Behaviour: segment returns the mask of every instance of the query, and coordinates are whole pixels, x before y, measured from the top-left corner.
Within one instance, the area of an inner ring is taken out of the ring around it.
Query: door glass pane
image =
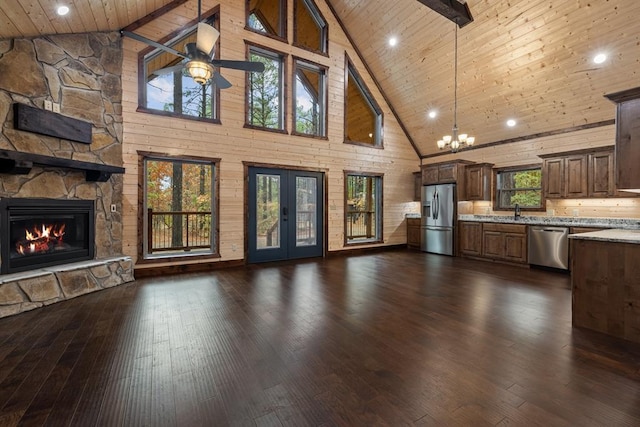
[[[257,183],[256,200],[256,223],[257,249],[280,248],[280,188],[281,187],[280,176],[276,175],[256,174]]]
[[[317,185],[316,178],[308,177],[296,177],[296,246],[309,246],[316,245],[317,239],[316,225],[317,211],[316,201],[317,199]]]

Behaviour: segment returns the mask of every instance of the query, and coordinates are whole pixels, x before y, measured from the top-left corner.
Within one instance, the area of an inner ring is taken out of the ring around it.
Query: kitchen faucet
[[[515,205],[514,214],[514,220],[516,220],[520,219],[521,215],[521,210],[519,204],[516,203]]]

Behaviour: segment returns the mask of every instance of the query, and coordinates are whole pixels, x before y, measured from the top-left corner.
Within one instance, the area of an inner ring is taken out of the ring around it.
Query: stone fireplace
[[[79,261],[94,259],[95,230],[94,219],[94,202],[84,200],[67,200],[15,198],[0,200],[0,274],[8,274]]]
[[[95,291],[133,281],[133,265],[130,257],[123,256],[122,246],[123,174],[122,162],[122,46],[119,32],[58,35],[32,38],[0,40],[0,219],[0,318]]]

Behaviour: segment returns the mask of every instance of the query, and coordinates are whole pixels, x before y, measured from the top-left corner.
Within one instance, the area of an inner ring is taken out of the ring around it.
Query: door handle
[[[282,209],[283,221],[287,221],[288,209],[287,207],[283,207]]]

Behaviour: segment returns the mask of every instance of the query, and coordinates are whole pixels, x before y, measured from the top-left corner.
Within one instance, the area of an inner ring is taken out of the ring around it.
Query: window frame
[[[249,19],[251,14],[250,5],[250,0],[246,0],[245,5],[245,30],[250,31],[257,34],[288,43],[288,8],[288,0],[276,0],[280,2],[280,33],[281,34],[274,34],[267,32],[263,32],[258,30],[254,28],[249,25]]]
[[[219,249],[220,242],[219,229],[220,220],[219,203],[220,190],[219,167],[221,159],[195,156],[182,155],[178,156],[160,153],[141,151],[137,151],[138,157],[138,181],[141,189],[138,193],[138,228],[139,232],[137,264],[182,261],[198,259],[216,259],[221,257]],[[192,163],[201,163],[211,165],[212,170],[211,195],[211,246],[210,251],[203,251],[180,254],[174,252],[165,254],[149,256],[147,245],[148,240],[147,221],[145,220],[147,209],[147,160]]]
[[[501,191],[513,191],[513,189],[509,190],[504,190],[499,188],[500,174],[505,173],[521,172],[533,170],[540,170],[541,178],[540,188],[535,188],[537,187],[518,189],[519,191],[525,190],[536,191],[540,191],[540,207],[528,207],[522,206],[519,208],[523,211],[538,212],[546,210],[546,201],[543,193],[542,172],[542,164],[530,164],[526,165],[521,165],[498,168],[493,168],[493,177],[492,181],[493,191],[493,211],[511,211],[515,208],[512,206],[506,207],[499,204]]]
[[[383,200],[384,174],[382,173],[355,171],[350,171],[344,170],[344,246],[347,247],[363,245],[379,244],[384,242],[384,205]],[[348,216],[349,212],[348,205],[348,181],[350,176],[374,178],[378,183],[375,190],[376,196],[375,207],[376,237],[368,239],[362,239],[354,241],[348,237]]]
[[[147,57],[155,56],[155,51],[160,51],[160,49],[149,46],[138,53],[138,105],[136,111],[156,115],[210,123],[220,124],[220,88],[216,85],[211,85],[212,90],[210,95],[212,100],[212,118],[198,117],[178,113],[155,109],[147,107],[147,92],[146,65]],[[195,30],[199,20],[197,18],[190,21],[185,25],[175,30],[158,40],[157,42],[164,45],[175,43]],[[219,32],[220,28],[220,16],[219,5],[202,14],[201,19],[204,21],[214,20],[212,24]],[[220,45],[220,39],[218,39],[215,46],[215,54],[214,58],[219,59]]]
[[[293,56],[293,62],[292,85],[292,130],[290,134],[300,136],[328,140],[328,114],[327,110],[328,94],[328,67],[305,59]],[[315,69],[321,73],[321,94],[317,97],[321,99],[321,117],[318,121],[322,128],[320,133],[312,134],[297,131],[297,97],[296,97],[298,82],[297,76],[298,64],[303,68],[313,70]]]
[[[281,62],[279,89],[280,98],[279,103],[281,109],[279,116],[281,128],[270,128],[252,124],[249,122],[251,89],[251,81],[252,73],[246,71],[245,84],[245,119],[244,128],[248,128],[253,129],[279,133],[288,134],[287,123],[286,119],[287,115],[288,92],[287,77],[288,73],[287,64],[288,55],[284,53],[271,48],[245,41],[246,47],[246,56],[247,60],[251,60],[252,51],[264,52],[266,56],[279,57]]]
[[[369,147],[379,149],[384,149],[384,115],[379,105],[364,82],[353,63],[345,52],[345,66],[344,89],[344,143]],[[375,128],[375,138],[373,144],[362,141],[349,140],[347,134],[348,126],[347,121],[348,101],[349,77],[351,73],[353,79],[362,95],[368,103],[372,110],[376,113]]]
[[[329,24],[313,0],[293,0],[293,46],[328,57],[329,57]],[[320,27],[321,35],[321,49],[314,49],[304,45],[298,41],[297,32],[298,27],[297,22],[297,15],[298,1],[302,1],[316,23]]]

